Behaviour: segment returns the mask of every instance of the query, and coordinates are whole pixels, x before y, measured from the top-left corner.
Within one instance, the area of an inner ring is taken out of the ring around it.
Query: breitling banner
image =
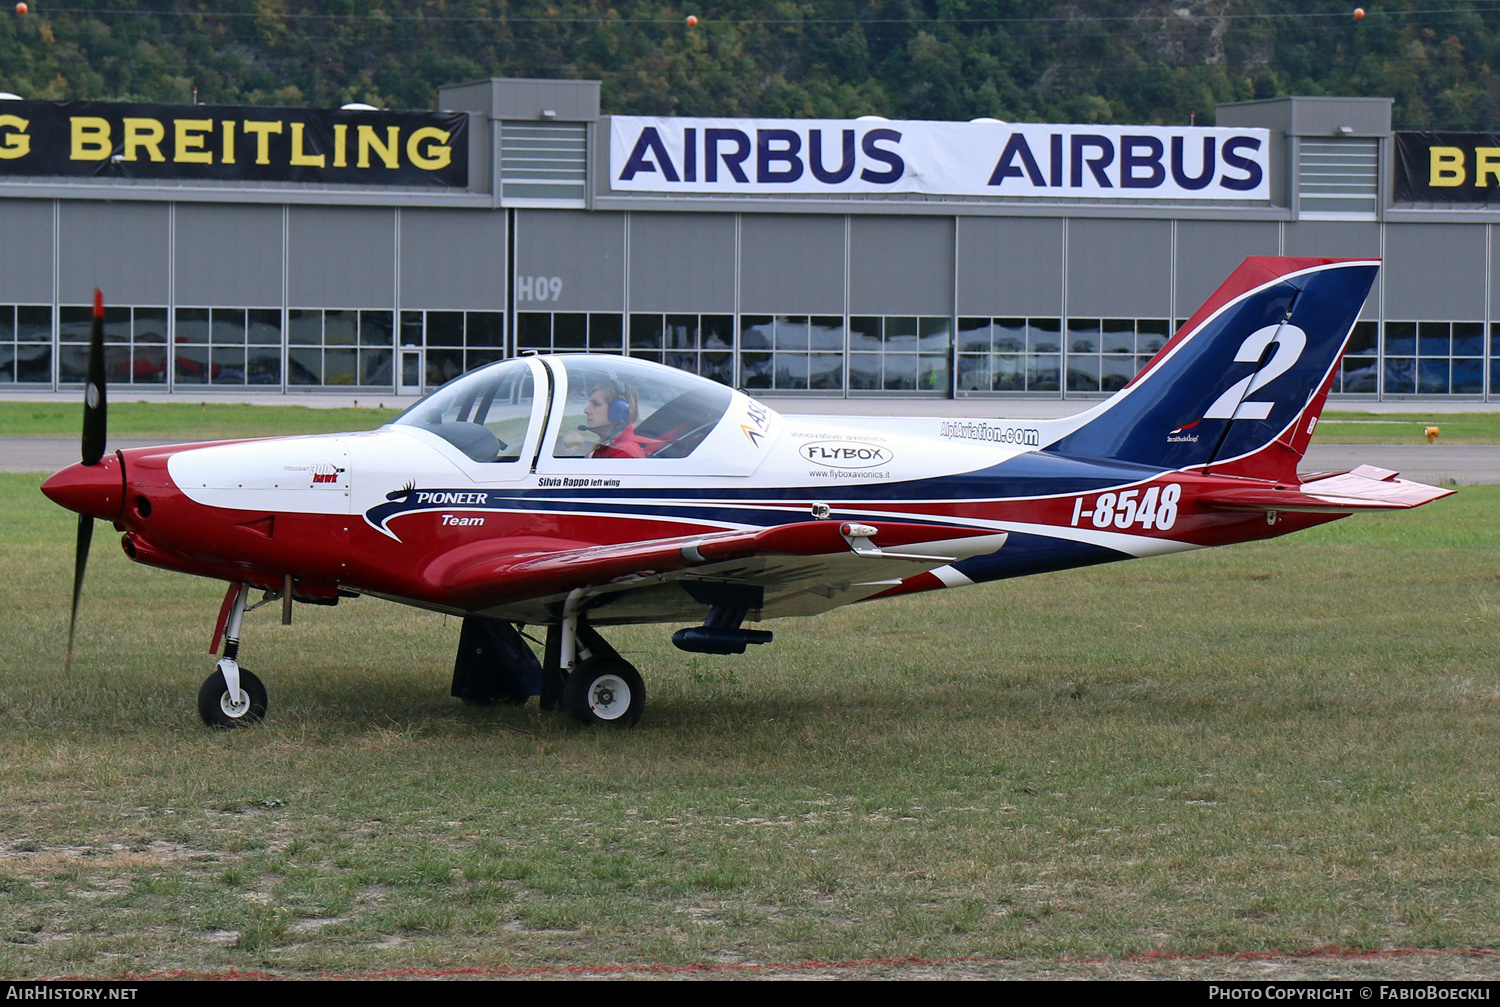
[[[91,176],[157,179],[210,179],[466,188],[468,180],[467,114],[87,102],[6,101],[0,101],[0,176]]]
[[[1500,203],[1500,133],[1482,133],[1396,132],[1395,137],[1395,175],[1394,198],[1397,202],[1422,202],[1475,204]]]
[[[932,122],[926,121],[704,119],[614,116],[611,120],[611,189],[630,191],[768,194],[819,194],[893,192],[1000,197],[1070,197],[1142,199],[1268,200],[1269,131],[1263,129]]]

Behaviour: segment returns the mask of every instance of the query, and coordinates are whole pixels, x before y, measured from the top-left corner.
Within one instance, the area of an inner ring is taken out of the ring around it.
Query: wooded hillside
[[[431,108],[439,84],[489,76],[601,78],[606,113],[836,117],[873,113],[896,118],[966,119],[985,115],[1013,121],[1160,123],[1212,123],[1214,102],[1299,94],[1394,96],[1397,128],[1493,129],[1500,125],[1500,3],[1435,0],[1372,4],[1361,21],[1352,17],[1353,3],[1241,0],[1018,2],[1014,0],[843,0],[669,5],[635,0],[414,0],[403,5],[357,0],[299,3],[294,0],[70,0],[15,15],[8,0],[0,11],[0,88],[29,98],[193,101],[226,104],[336,105],[355,100],[392,108]]]

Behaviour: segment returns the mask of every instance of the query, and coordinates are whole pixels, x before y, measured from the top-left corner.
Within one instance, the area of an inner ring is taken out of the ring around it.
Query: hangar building
[[[1431,187],[1399,187],[1390,99],[1298,98],[1220,105],[1215,129],[847,121],[668,119],[600,116],[598,82],[491,79],[441,88],[439,113],[0,101],[0,381],[52,391],[81,385],[92,289],[105,291],[110,381],[197,393],[209,387],[420,392],[483,362],[531,350],[590,350],[648,356],[755,392],[817,396],[1007,396],[1090,398],[1120,387],[1246,255],[1376,256],[1385,262],[1333,389],[1343,399],[1500,398],[1500,277],[1484,183],[1500,181],[1500,147],[1430,143]]]

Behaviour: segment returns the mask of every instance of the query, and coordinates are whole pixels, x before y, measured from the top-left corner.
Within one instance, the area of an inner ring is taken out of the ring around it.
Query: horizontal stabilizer
[[[1349,513],[1358,510],[1389,510],[1414,508],[1449,495],[1455,491],[1398,478],[1395,471],[1362,464],[1350,472],[1316,478],[1295,487],[1270,488],[1262,486],[1211,491],[1198,497],[1200,505],[1210,510],[1249,512],[1269,512]]]

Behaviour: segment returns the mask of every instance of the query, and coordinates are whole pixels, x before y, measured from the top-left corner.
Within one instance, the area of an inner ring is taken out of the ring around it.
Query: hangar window
[[[1475,322],[1387,321],[1383,329],[1384,353],[1384,393],[1396,395],[1413,394],[1447,394],[1478,395],[1484,393],[1484,324]]]
[[[43,305],[0,305],[0,384],[13,382],[50,384],[52,380],[52,307]]]
[[[684,314],[632,313],[630,317],[628,352],[630,356],[654,361],[728,385],[734,385],[734,323],[732,315],[712,314]]]
[[[1167,319],[1069,318],[1064,336],[1067,392],[1114,392],[1124,387],[1169,340],[1171,332],[1170,323]]]
[[[407,350],[425,347],[423,375],[425,385],[430,388],[438,386],[461,374],[505,357],[505,321],[503,312],[436,310],[402,310],[400,318],[399,344]],[[416,384],[414,379],[406,379],[403,383]]]
[[[585,351],[620,354],[624,351],[623,328],[623,316],[616,313],[556,312],[520,312],[517,316],[517,330],[516,349],[518,353],[527,350],[548,353],[552,352]]]
[[[945,392],[949,390],[949,361],[953,344],[951,319],[944,317],[885,316],[850,316],[848,328],[848,347],[849,387],[851,391],[898,391]]]
[[[179,384],[280,385],[282,381],[282,312],[277,308],[180,307],[176,309],[174,339],[172,350],[174,381]]]
[[[107,382],[123,384],[160,384],[168,381],[167,334],[167,308],[159,307],[106,306],[103,327],[105,343],[105,368]],[[88,346],[93,319],[92,305],[64,305],[59,308],[59,381],[65,383],[82,383],[86,377]]]
[[[292,385],[389,386],[393,383],[394,314],[388,310],[294,308],[288,311],[287,383]]]
[[[958,387],[960,391],[1001,391],[1056,392],[1060,390],[1061,346],[1061,319],[1016,317],[986,318],[960,318],[957,343]]]
[[[844,386],[845,324],[841,316],[766,316],[744,315],[740,318],[741,387],[748,389],[785,390],[841,390]]]
[[[1333,393],[1356,394],[1373,394],[1379,391],[1378,326],[1375,322],[1365,321],[1356,323],[1343,357],[1332,389]]]

